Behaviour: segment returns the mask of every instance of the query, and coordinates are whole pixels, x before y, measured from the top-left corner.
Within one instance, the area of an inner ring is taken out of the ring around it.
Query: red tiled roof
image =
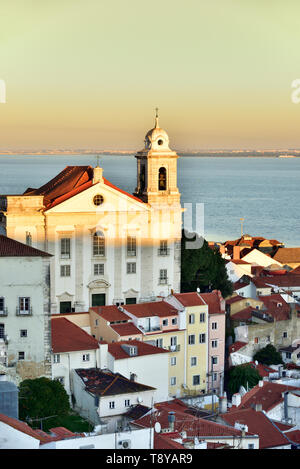
[[[245,300],[245,297],[238,295],[236,295],[228,299],[226,299],[226,305],[229,305],[241,300]]]
[[[184,449],[184,446],[180,443],[175,441],[170,437],[168,433],[159,434],[155,432],[154,433],[154,448],[155,450],[162,449]],[[180,434],[179,437],[177,438],[180,438]]]
[[[249,365],[257,370],[259,374],[262,378],[265,377],[269,376],[270,373],[273,373],[277,371],[278,370],[272,369],[272,368],[260,363],[256,364],[255,362],[249,362],[248,365]]]
[[[285,432],[285,435],[292,441],[296,444],[300,444],[300,430],[293,430],[295,431],[291,431]]]
[[[281,446],[289,445],[290,443],[284,434],[278,429],[276,427],[263,412],[255,410],[251,408],[236,410],[232,410],[228,413],[222,414],[222,419],[231,425],[233,425],[237,422],[248,426],[248,431],[259,435],[259,449],[264,449]]]
[[[240,282],[238,281],[234,283],[233,286],[234,291],[239,290],[249,285],[249,281],[248,283],[244,282]]]
[[[28,245],[22,243],[7,237],[3,235],[0,235],[0,257],[50,257],[53,256],[43,251],[41,251]]]
[[[131,321],[131,318],[124,312],[119,309],[118,306],[114,305],[106,305],[108,306],[103,306],[91,307],[90,309],[107,321],[111,323],[118,321]]]
[[[231,319],[234,321],[246,321],[251,319],[253,310],[256,309],[251,306],[249,306],[231,315]]]
[[[283,398],[282,393],[288,391],[299,390],[300,388],[271,382],[263,381],[263,385],[261,388],[258,384],[242,397],[241,403],[239,409],[247,408],[251,407],[256,404],[262,404],[262,410],[267,412],[276,406],[283,402]]]
[[[208,310],[209,314],[225,314],[225,308],[223,311],[221,308],[221,298],[222,298],[219,294],[217,290],[215,290],[209,293],[201,293],[200,295],[205,302],[208,306]]]
[[[275,319],[278,321],[282,320],[286,320],[289,319],[290,315],[290,305],[284,300],[280,294],[274,294],[270,295],[264,296],[259,296],[258,299],[263,302],[268,313],[270,315]]]
[[[265,283],[268,285],[275,285],[279,287],[300,287],[300,275],[298,274],[287,273],[284,275],[267,275],[264,279]]]
[[[108,344],[108,352],[116,359],[125,359],[132,358],[149,355],[165,353],[168,353],[168,350],[148,344],[144,342],[136,340],[132,340],[128,341],[122,341]],[[123,345],[136,346],[137,348],[137,355],[133,356],[129,356],[122,347],[122,343]]]
[[[129,322],[128,323],[116,324],[111,324],[110,327],[121,337],[132,335],[138,335],[136,334],[142,335],[142,333],[133,323]]]
[[[60,318],[56,317],[51,319],[52,341],[52,348],[54,353],[61,353],[73,351],[88,350],[93,350],[98,348],[98,341],[78,326],[72,322],[65,318]]]
[[[229,346],[229,353],[233,353],[236,352],[242,348],[247,345],[247,343],[239,341],[236,341],[236,342]]]
[[[205,303],[202,298],[202,295],[201,295],[196,292],[191,292],[187,293],[176,294],[172,295],[184,306],[187,307],[192,306],[205,305]]]
[[[93,185],[93,167],[89,166],[67,166],[56,176],[38,189],[34,189],[30,188],[25,191],[24,195],[44,195],[44,202],[46,210],[47,210],[55,206],[81,192],[87,189]],[[103,183],[108,186],[129,197],[142,204],[146,205],[138,198],[122,190],[110,183],[107,179],[103,178]]]
[[[0,421],[19,431],[28,435],[38,440],[42,443],[50,442],[48,441],[52,439],[51,438],[50,436],[46,434],[42,435],[40,434],[36,431],[32,429],[29,425],[24,422],[11,417],[9,417],[3,414],[0,414]]]
[[[178,315],[178,310],[165,301],[155,301],[157,302],[152,302],[136,304],[128,305],[123,305],[124,310],[128,312],[137,317],[145,317],[156,316],[161,317],[174,316]]]

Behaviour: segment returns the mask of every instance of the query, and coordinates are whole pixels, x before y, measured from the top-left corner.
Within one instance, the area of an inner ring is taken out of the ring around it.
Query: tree
[[[19,388],[19,415],[21,420],[26,420],[26,418],[37,419],[45,417],[66,415],[70,410],[69,398],[62,384],[57,380],[53,380],[43,377],[39,378],[33,379],[27,379],[21,382]]]
[[[181,291],[186,292],[195,291],[198,287],[203,293],[215,289],[220,290],[224,298],[231,295],[233,291],[233,286],[228,277],[225,264],[226,261],[222,257],[217,249],[211,249],[206,240],[193,233],[186,236],[183,229],[181,244]],[[190,249],[187,243],[191,244]]]
[[[282,364],[283,362],[280,354],[273,345],[269,344],[268,345],[260,350],[253,356],[253,360],[258,361],[258,362],[263,364],[268,365]]]
[[[238,392],[241,386],[247,388],[247,387],[251,388],[255,386],[261,379],[259,374],[257,370],[250,365],[244,364],[233,367],[229,370],[228,379],[228,389],[231,394]]]

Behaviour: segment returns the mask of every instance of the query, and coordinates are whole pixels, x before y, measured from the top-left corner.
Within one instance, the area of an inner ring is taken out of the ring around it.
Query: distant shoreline
[[[214,157],[243,158],[278,158],[291,159],[300,157],[300,150],[291,150],[283,151],[281,150],[267,151],[215,151],[207,150],[209,151],[190,151],[192,152],[184,151],[176,151],[180,157]],[[93,151],[80,150],[68,151],[56,150],[58,151],[48,150],[38,152],[36,151],[26,151],[12,152],[8,151],[0,152],[0,156],[53,156],[66,156],[70,155],[91,156],[97,157],[103,155],[117,155],[124,156],[135,155],[136,151],[111,151],[113,150],[101,151],[97,150]]]

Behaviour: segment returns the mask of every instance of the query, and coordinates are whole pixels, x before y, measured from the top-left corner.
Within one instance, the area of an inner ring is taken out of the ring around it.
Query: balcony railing
[[[31,308],[25,310],[19,307],[17,307],[16,310],[16,315],[19,316],[31,316],[32,314],[32,307],[29,307]]]
[[[159,248],[158,251],[158,255],[161,256],[168,256],[170,253],[170,248]]]
[[[8,311],[7,307],[5,307],[1,309],[0,312],[0,316],[6,316],[8,315]]]
[[[127,250],[127,257],[136,257],[136,250]]]
[[[159,278],[159,285],[166,285],[168,282],[168,278]]]
[[[180,345],[170,345],[168,348],[169,351],[174,352],[179,352],[180,350]]]

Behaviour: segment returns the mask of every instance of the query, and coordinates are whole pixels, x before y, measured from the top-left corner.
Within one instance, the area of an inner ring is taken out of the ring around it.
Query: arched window
[[[161,190],[165,190],[167,189],[167,185],[166,168],[162,167],[159,170],[159,174],[158,189]]]
[[[96,256],[104,256],[105,254],[105,239],[104,235],[102,231],[96,231],[93,236],[93,255]]]

